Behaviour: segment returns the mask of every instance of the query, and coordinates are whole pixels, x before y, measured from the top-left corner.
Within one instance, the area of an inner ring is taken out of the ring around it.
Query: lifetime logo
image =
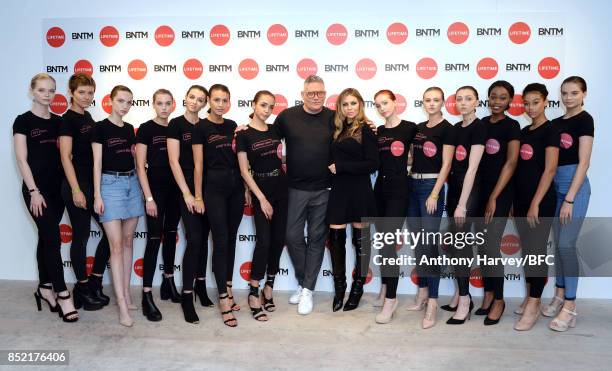
[[[299,29],[294,31],[294,34],[295,38],[318,38],[319,36],[319,30],[309,29]]]
[[[496,76],[498,72],[498,65],[496,61],[492,58],[487,57],[480,60],[477,65],[476,70],[477,68],[477,74],[483,79],[490,79]]]
[[[148,39],[148,32],[146,31],[126,31],[125,34],[125,38],[128,39]]]
[[[324,71],[327,72],[348,72],[349,70],[349,65],[335,64],[328,64],[324,65]]]
[[[193,80],[197,79],[202,75],[203,71],[203,66],[201,62],[197,59],[193,58],[189,59],[184,63],[183,68],[183,72],[185,76],[189,79]]]
[[[213,44],[217,46],[224,46],[229,42],[230,38],[230,32],[228,28],[224,25],[215,25],[210,31],[210,39]]]
[[[68,103],[67,98],[63,95],[58,93],[56,94],[55,94],[54,98],[50,105],[50,108],[53,113],[60,115],[64,113],[65,113],[68,108]]]
[[[502,29],[500,28],[477,28],[477,36],[501,36],[502,34]]]
[[[311,75],[313,75],[317,73],[318,69],[317,65],[315,61],[309,58],[305,58],[301,60],[300,60],[297,65],[296,70],[297,73],[300,78],[304,79]]]
[[[337,46],[343,44],[347,40],[348,34],[346,27],[344,25],[336,23],[329,26],[326,32],[326,37],[328,41],[333,45]]]
[[[517,22],[512,24],[508,31],[508,36],[511,41],[516,44],[522,44],[528,41],[531,35],[531,31],[529,25],[523,22]]]
[[[279,94],[275,94],[275,103],[273,111],[273,114],[276,115],[280,114],[282,111],[288,107],[288,102],[287,100],[283,95]]]
[[[402,23],[397,22],[390,25],[387,29],[387,38],[390,43],[397,45],[404,43],[408,37],[408,28]]]
[[[238,30],[237,33],[237,37],[240,38],[256,39],[261,37],[261,31],[255,30]]]
[[[421,59],[417,62],[416,69],[417,74],[420,78],[425,79],[430,79],[435,76],[438,70],[437,64],[434,59],[427,57]]]
[[[325,105],[328,109],[335,110],[336,108],[336,104],[338,96],[339,95],[335,94],[327,98]]]
[[[410,65],[406,63],[407,64],[399,64],[395,63],[397,64],[385,64],[384,67],[384,71],[387,72],[406,72],[410,71]]]
[[[357,62],[355,67],[355,71],[358,77],[363,80],[370,80],[376,75],[377,69],[376,63],[372,59],[364,58]]]
[[[271,25],[267,31],[267,38],[269,42],[273,45],[278,46],[283,44],[287,41],[288,37],[288,31],[283,25],[279,24]]]
[[[252,80],[258,75],[259,71],[259,67],[256,61],[252,59],[248,58],[240,62],[238,67],[238,71],[241,77],[247,80]]]
[[[87,60],[80,60],[75,63],[75,64],[73,69],[75,74],[78,73],[83,73],[89,76],[93,76],[93,65]]]
[[[514,116],[520,116],[525,112],[523,103],[522,96],[521,94],[515,94],[510,104],[507,112]]]
[[[546,57],[539,62],[538,67],[538,72],[543,78],[547,79],[551,79],[555,77],[559,74],[560,70],[560,65],[557,59],[550,57]]]
[[[92,32],[72,32],[71,35],[72,40],[93,40],[94,38],[94,33]]]
[[[46,40],[48,44],[52,47],[56,48],[60,47],[64,44],[65,40],[66,37],[64,32],[61,28],[57,27],[52,27],[47,31],[46,36]]]
[[[49,73],[68,73],[68,66],[66,65],[49,65],[47,66],[46,67],[46,72]]]
[[[106,26],[101,29],[99,34],[99,38],[102,44],[107,47],[112,47],[116,45],[119,41],[119,33],[117,29],[115,27],[111,26]]]
[[[469,35],[469,30],[468,26],[464,23],[460,22],[455,22],[448,27],[447,32],[447,36],[450,41],[455,44],[462,44],[468,39]]]
[[[166,25],[162,25],[157,28],[155,32],[155,36],[154,37],[156,42],[162,47],[166,47],[172,44],[175,38],[175,34],[172,28]]]
[[[147,66],[144,61],[143,61],[139,59],[135,59],[128,64],[128,74],[132,79],[136,80],[140,80],[144,78],[146,76],[147,72]]]

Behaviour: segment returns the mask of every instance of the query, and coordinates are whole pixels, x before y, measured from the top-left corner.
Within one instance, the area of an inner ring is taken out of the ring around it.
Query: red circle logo
[[[507,111],[512,115],[514,116],[518,116],[522,115],[525,111],[524,109],[524,105],[522,99],[522,95],[518,94],[515,94],[512,101],[510,103],[509,107]]]
[[[501,244],[500,248],[503,253],[507,255],[513,255],[517,253],[521,248],[520,240],[518,236],[513,234],[507,234],[502,237]]]
[[[436,145],[432,142],[431,141],[427,141],[425,142],[424,143],[422,149],[425,156],[430,158],[436,155],[437,151],[437,149]]]
[[[511,41],[516,44],[522,44],[528,41],[531,35],[531,31],[529,26],[523,22],[517,22],[512,24],[508,31],[508,35]]]
[[[143,276],[143,258],[140,258],[136,260],[133,265],[134,272],[137,276],[142,278]]]
[[[275,94],[275,103],[274,108],[272,113],[275,115],[279,114],[288,107],[288,103],[286,98],[283,95],[279,94]]]
[[[398,157],[404,154],[404,146],[403,142],[396,140],[391,143],[390,150],[393,156]]]
[[[407,107],[407,103],[405,97],[400,94],[397,94],[396,92],[396,112],[398,115],[404,113]]]
[[[87,74],[85,75],[92,76],[93,74],[93,65],[87,60],[80,60],[75,63],[75,64],[73,69],[75,74],[80,73]]]
[[[252,263],[249,261],[248,261],[241,264],[239,274],[240,272],[240,276],[246,281],[250,281],[251,270],[252,268]]]
[[[66,98],[63,94],[56,93],[50,105],[50,108],[52,112],[59,115],[63,114],[67,110],[68,106],[68,103]]]
[[[530,160],[533,156],[533,150],[532,146],[526,143],[520,146],[520,155],[523,160]]]
[[[386,32],[388,41],[393,44],[398,45],[403,43],[407,40],[408,36],[408,28],[402,23],[397,22],[392,24],[388,27]]]
[[[462,145],[458,145],[455,150],[455,159],[458,161],[464,161],[467,156],[467,152],[466,148]]]
[[[245,203],[244,206],[243,211],[243,215],[249,216],[253,216],[254,214],[254,209],[252,205],[249,205]]]
[[[480,268],[476,267],[471,270],[469,280],[471,285],[477,288],[482,288],[484,287],[482,273]]]
[[[227,107],[223,112],[223,114],[227,114],[230,111],[231,107],[231,101],[232,100],[228,101],[228,103]],[[234,151],[235,153],[235,148]]]
[[[328,109],[335,110],[336,110],[336,103],[338,96],[339,95],[335,94],[330,96],[326,99],[325,105]]]
[[[70,243],[72,240],[72,229],[70,225],[66,224],[60,224],[59,228],[60,230],[60,235],[61,243]]]
[[[457,110],[456,103],[456,99],[455,94],[452,94],[446,99],[445,104],[445,108],[448,113],[455,116],[459,115],[459,111]]]
[[[376,74],[377,70],[377,66],[373,60],[368,58],[364,58],[357,62],[355,69],[357,75],[360,79],[367,80],[372,79]]]
[[[111,104],[110,94],[108,94],[103,97],[101,107],[102,105],[103,110],[108,114],[111,114],[112,110],[112,102]]]
[[[468,26],[464,23],[460,22],[455,22],[448,27],[447,32],[447,36],[450,41],[455,44],[462,44],[468,39],[469,35],[469,30]]]
[[[561,133],[560,144],[560,145],[563,149],[567,149],[571,147],[573,143],[573,139],[572,136],[566,133]]]
[[[46,36],[46,40],[48,44],[52,47],[57,48],[63,45],[65,41],[65,34],[63,30],[61,28],[57,27],[52,27],[47,31]]]
[[[341,45],[346,41],[348,34],[346,27],[341,24],[336,23],[329,26],[326,32],[326,36],[328,41],[333,45]]]
[[[175,34],[172,28],[166,25],[162,25],[157,28],[155,32],[155,40],[161,47],[166,47],[172,44],[175,38]]]
[[[105,26],[100,30],[99,37],[102,44],[107,47],[111,47],[116,45],[119,41],[119,33],[117,29],[115,27],[111,26]]]
[[[315,61],[309,58],[305,58],[298,62],[296,70],[299,77],[305,80],[308,76],[316,74],[318,69],[317,65]]]
[[[538,67],[538,71],[541,76],[546,79],[551,79],[555,77],[559,74],[560,70],[560,65],[557,59],[550,57],[546,57],[539,62]]]
[[[280,159],[282,159],[283,146],[282,143],[279,143],[276,150],[277,156]]]
[[[416,72],[419,77],[423,79],[429,79],[435,76],[438,70],[437,62],[431,58],[427,57],[420,59],[417,63],[416,68]]]
[[[498,153],[500,149],[500,142],[493,138],[491,138],[486,141],[485,149],[487,154],[493,155],[494,154]]]
[[[146,76],[147,72],[147,66],[144,61],[143,61],[139,59],[135,59],[128,64],[128,74],[132,79],[136,80],[140,80],[144,78]]]
[[[365,282],[365,285],[369,284],[371,281],[373,276],[372,269],[368,267],[368,271]],[[353,280],[355,277],[356,269],[353,269],[352,274]]]
[[[212,43],[217,46],[222,46],[228,43],[230,39],[230,32],[228,28],[224,25],[215,25],[210,31],[210,38]]]
[[[267,35],[268,41],[273,45],[279,46],[283,44],[287,41],[288,37],[288,31],[283,25],[279,24],[274,24],[268,28]]]
[[[189,79],[193,80],[197,79],[202,75],[203,71],[203,66],[201,62],[197,59],[193,58],[189,59],[184,63],[183,68],[183,72],[185,76]]]
[[[87,256],[86,259],[86,273],[88,276],[93,272],[93,268],[95,260],[96,259],[92,256]]]
[[[419,279],[418,274],[416,270],[416,268],[413,268],[410,275],[411,280],[414,285],[418,285],[418,281]]]
[[[249,58],[241,61],[238,68],[239,73],[241,77],[247,80],[252,80],[258,75],[259,69],[257,62],[254,60]]]
[[[498,72],[498,65],[495,59],[487,57],[480,60],[477,65],[477,74],[483,79],[490,79],[496,76]]]

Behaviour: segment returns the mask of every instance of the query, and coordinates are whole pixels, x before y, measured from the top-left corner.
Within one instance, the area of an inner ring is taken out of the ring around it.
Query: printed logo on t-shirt
[[[437,148],[435,144],[434,143],[430,141],[426,141],[423,145],[423,152],[426,157],[431,157],[435,156],[437,152]]]
[[[31,129],[30,136],[32,138],[34,138],[42,135],[48,131],[45,129],[36,128],[32,130]]]
[[[456,147],[455,154],[455,159],[458,161],[464,161],[467,156],[467,152],[466,148],[462,145],[460,145]]]
[[[107,141],[107,145],[109,148],[112,147],[125,144],[126,142],[127,144],[127,140],[123,138],[109,138]]]
[[[81,134],[85,134],[89,132],[91,130],[92,126],[93,125],[83,125],[79,130],[79,131]]]
[[[500,149],[500,144],[496,139],[492,138],[491,138],[487,140],[485,148],[486,149],[486,153],[491,155],[494,154],[498,153]]]
[[[572,136],[566,133],[562,133],[560,139],[560,145],[563,149],[567,149],[571,147],[573,144],[573,140]]]
[[[183,141],[191,141],[192,135],[192,133],[188,132],[187,133],[183,133],[182,137]]]
[[[521,159],[526,160],[530,160],[533,156],[534,151],[532,146],[526,143],[522,145],[521,144],[520,153]]]
[[[391,143],[390,150],[393,156],[398,157],[404,154],[404,146],[403,142],[399,141],[396,140]]]
[[[152,145],[161,144],[162,144],[162,146],[161,150],[165,150],[166,148],[166,136],[162,136],[153,136],[152,139]]]

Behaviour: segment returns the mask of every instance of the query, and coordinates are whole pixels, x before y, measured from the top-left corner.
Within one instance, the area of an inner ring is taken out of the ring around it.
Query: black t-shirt
[[[322,190],[330,187],[330,173],[328,167],[331,163],[331,145],[335,126],[333,122],[335,112],[324,107],[321,112],[314,114],[307,113],[302,106],[296,106],[284,110],[276,118],[273,127],[277,129],[281,137],[285,139],[286,147],[286,159],[289,182],[289,187],[302,190],[313,191]]]
[[[565,120],[562,116],[552,121],[552,126],[556,128],[560,133],[559,166],[574,164],[579,164],[579,158],[578,154],[579,150],[579,138],[582,136],[589,136],[594,137],[594,122],[592,117],[587,111],[583,111],[578,114]]]
[[[183,171],[193,172],[194,166],[192,146],[192,136],[195,125],[190,123],[183,114],[180,116],[172,119],[169,123],[167,131],[167,138],[172,138],[178,140],[180,145],[179,163]]]
[[[214,123],[207,119],[203,119],[195,126],[192,140],[192,144],[203,144],[206,167],[207,171],[213,170],[232,169],[238,169],[238,165],[237,161],[234,134],[237,125],[234,121],[224,118],[223,123],[219,124]]]
[[[392,128],[387,128],[383,125],[377,128],[377,133],[379,156],[380,165],[379,168],[379,173],[383,175],[407,175],[407,156],[411,144],[416,134],[417,130],[416,124],[408,121],[402,120],[398,125]]]
[[[479,166],[479,172],[484,182],[493,184],[497,183],[503,167],[507,159],[507,155],[508,143],[513,140],[520,140],[520,126],[517,121],[507,116],[503,119],[495,123],[490,123],[490,115],[481,119],[486,129],[486,133],[485,150]]]
[[[560,137],[558,130],[552,126],[551,122],[549,120],[534,130],[530,130],[532,124],[522,129],[520,135],[520,152],[517,167],[514,178],[517,198],[526,202],[530,202],[537,189],[541,177],[545,169],[545,152],[547,147],[559,147]],[[553,191],[551,187],[548,191]]]
[[[439,173],[442,165],[442,161],[443,145],[454,145],[453,132],[453,126],[446,120],[444,120],[432,128],[427,127],[427,121],[417,124],[417,132],[414,138],[413,145],[413,162],[411,170],[412,173],[421,173],[428,174]]]
[[[167,139],[168,127],[158,124],[152,120],[149,120],[141,125],[138,129],[137,136],[137,142],[147,146],[147,165],[149,170],[153,169],[168,170],[169,168],[169,163],[167,151]]]
[[[60,156],[58,146],[58,136],[61,120],[59,116],[52,114],[48,120],[37,116],[30,111],[28,111],[16,117],[13,126],[13,135],[18,134],[22,134],[26,136],[27,150],[27,162],[30,168],[37,188],[43,192],[58,192],[63,174],[61,167]]]
[[[484,145],[486,140],[486,128],[480,119],[476,118],[472,123],[465,127],[462,126],[462,120],[453,126],[455,151],[451,167],[451,176],[457,178],[455,177],[463,178],[468,170],[469,164],[469,158],[472,145]]]
[[[236,137],[236,152],[246,152],[249,162],[252,171],[258,173],[265,173],[282,169],[282,145],[279,134],[272,128],[272,125],[268,125],[268,131],[261,131],[251,127],[247,130],[240,131]]]
[[[134,129],[132,125],[126,122],[120,127],[114,124],[109,119],[105,119],[95,124],[92,131],[92,142],[102,144],[102,171],[126,172],[134,169],[134,147],[136,142],[135,138]]]
[[[62,123],[59,132],[59,136],[66,136],[72,138],[72,161],[77,177],[86,176],[89,178],[93,176],[92,170],[93,164],[93,154],[91,144],[91,136],[93,127],[95,123],[89,112],[85,111],[83,115],[72,110],[68,110],[62,117]]]

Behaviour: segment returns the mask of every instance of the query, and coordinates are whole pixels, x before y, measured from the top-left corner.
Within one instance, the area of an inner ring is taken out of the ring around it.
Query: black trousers
[[[172,176],[169,169],[161,172],[156,169],[149,169],[147,174],[152,195],[157,207],[157,217],[152,217],[146,214],[147,232],[147,244],[145,250],[143,261],[143,287],[151,287],[152,285],[159,248],[163,237],[163,247],[162,252],[164,267],[164,273],[168,274],[172,274],[175,260],[177,227],[180,219],[180,211],[181,193]]]
[[[29,209],[31,196],[25,184],[22,185],[22,194],[27,208],[37,227],[38,239],[36,254],[39,274],[39,284],[51,283],[54,291],[58,293],[67,290],[64,279],[64,275],[62,259],[60,251],[61,245],[59,224],[61,220],[64,210],[64,203],[61,197],[60,190],[60,184],[57,185],[57,189],[50,191],[40,190],[47,206],[43,208],[42,215],[35,217]]]
[[[288,192],[286,176],[282,174],[276,177],[255,178],[257,185],[264,194],[274,210],[271,220],[266,219],[258,199],[253,196],[254,210],[254,220],[257,239],[253,253],[251,272],[251,280],[260,280],[264,278],[264,272],[271,276],[276,275],[279,269],[279,262],[285,244],[288,207]]]
[[[87,257],[87,244],[90,236],[91,228],[91,220],[92,216],[98,225],[100,232],[102,236],[96,248],[93,268],[92,273],[99,275],[103,275],[108,263],[110,256],[110,249],[108,240],[99,220],[99,215],[94,211],[93,206],[94,201],[92,180],[85,175],[80,176],[86,171],[92,171],[84,169],[76,172],[78,184],[86,199],[86,209],[78,208],[73,201],[71,187],[65,178],[62,183],[61,193],[69,216],[72,228],[72,243],[70,249],[70,255],[73,269],[77,280],[82,281],[87,279],[86,259]]]
[[[212,268],[220,296],[227,292],[226,283],[232,280],[234,264],[237,232],[242,219],[245,199],[243,182],[238,169],[226,169],[222,170],[208,169],[204,194],[204,199],[213,239],[213,261]]]

